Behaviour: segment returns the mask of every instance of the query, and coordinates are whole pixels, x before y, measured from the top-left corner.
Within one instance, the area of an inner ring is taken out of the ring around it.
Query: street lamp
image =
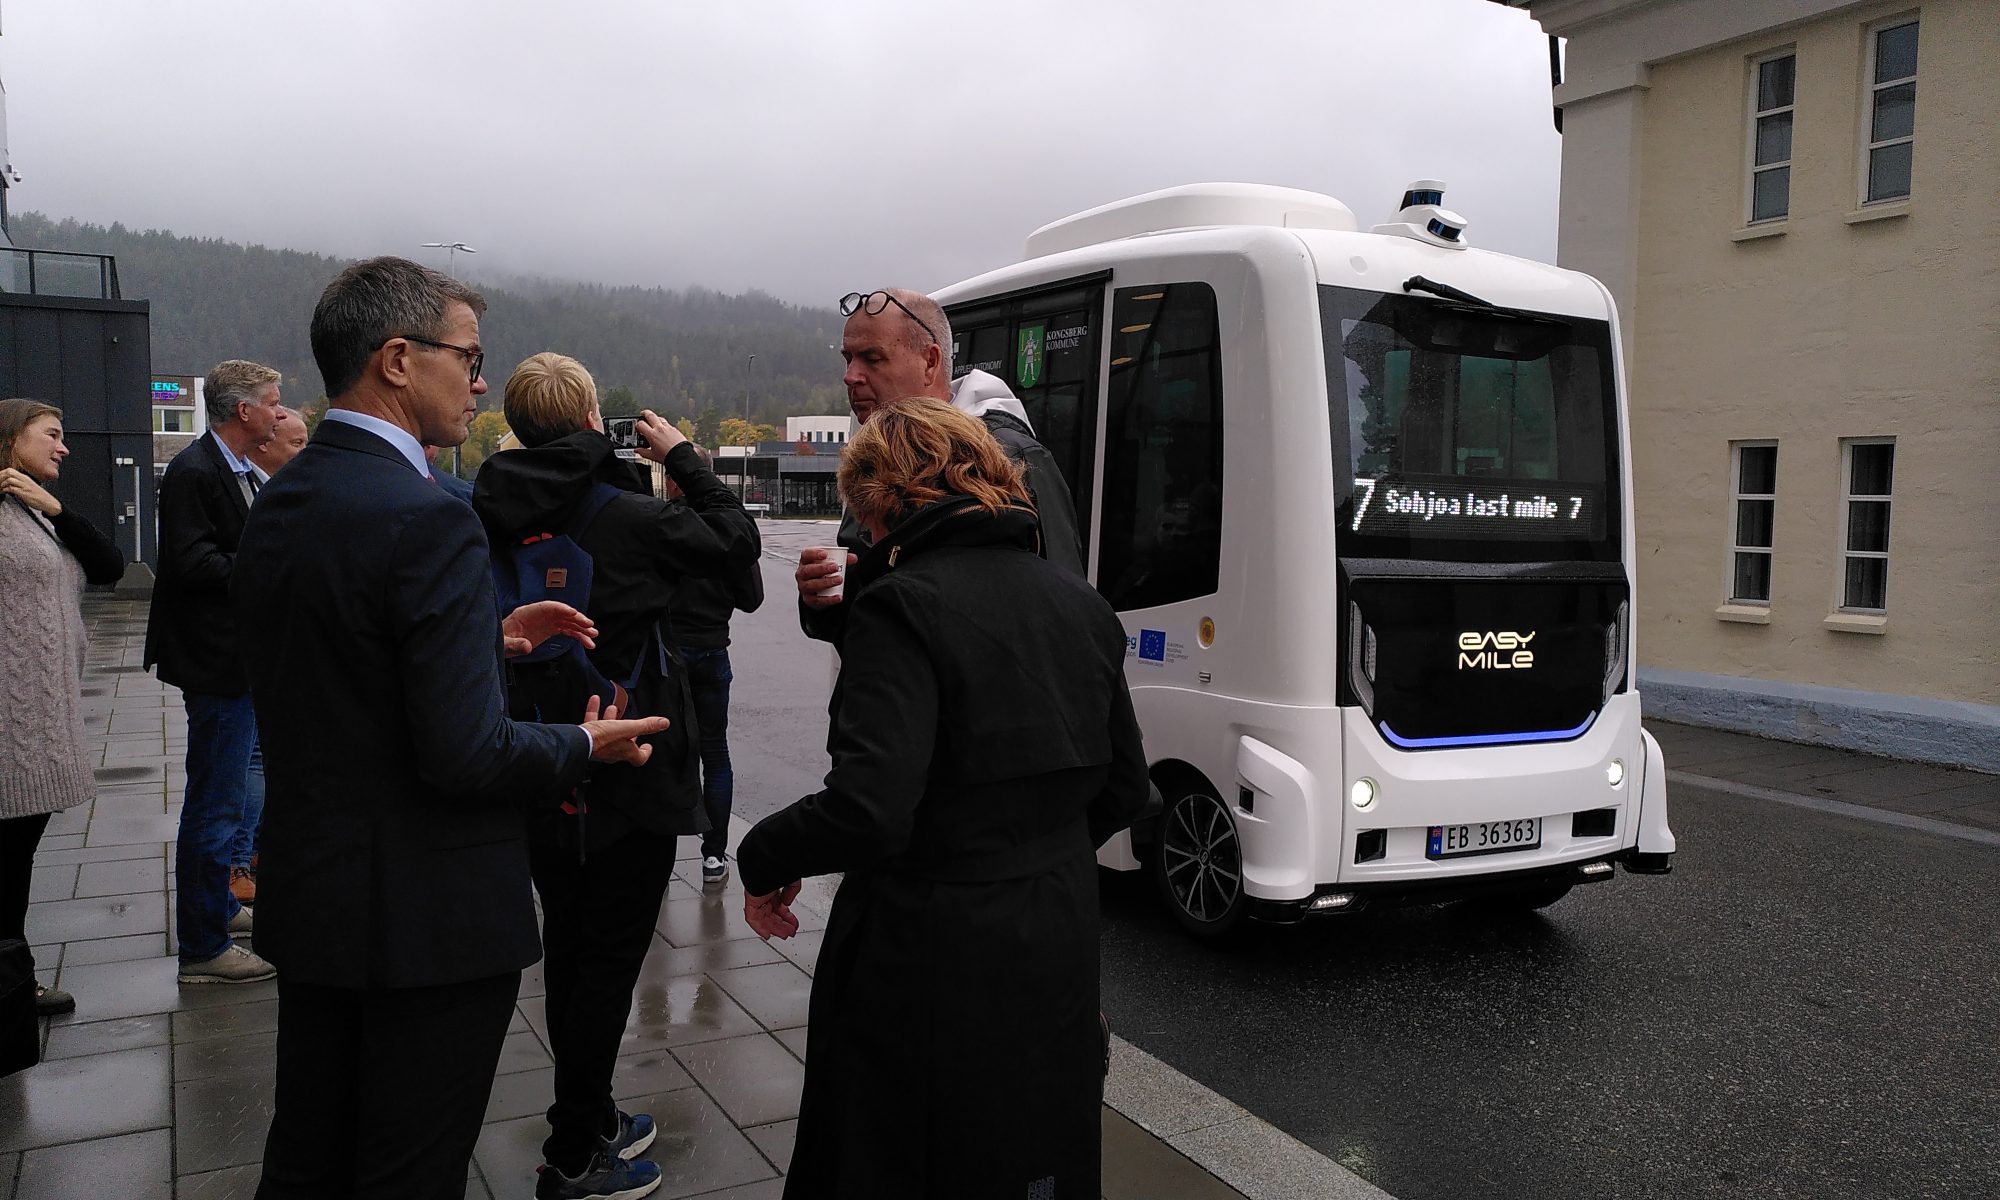
[[[455,275],[455,254],[460,251],[470,254],[478,252],[473,248],[462,242],[445,243],[441,242],[430,242],[421,244],[425,248],[443,248],[448,250],[448,273]]]
[[[750,397],[751,371],[757,356],[753,353],[747,357],[744,399],[744,423],[745,435],[748,440],[740,466],[741,499],[747,503],[747,473],[750,454],[756,443],[750,420]]]

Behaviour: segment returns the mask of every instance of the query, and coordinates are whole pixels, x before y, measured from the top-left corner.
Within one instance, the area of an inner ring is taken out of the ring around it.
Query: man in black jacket
[[[1037,537],[1041,556],[1081,577],[1085,574],[1079,528],[1069,488],[1048,450],[1036,439],[1024,408],[1000,379],[977,369],[952,378],[952,327],[940,306],[921,292],[900,288],[848,294],[839,305],[847,318],[841,348],[847,368],[843,379],[855,419],[864,425],[879,405],[916,396],[930,396],[982,420],[1011,459],[1022,465],[1037,514]],[[804,550],[794,578],[799,590],[801,624],[808,637],[841,645],[846,611],[843,599],[828,600],[823,594],[833,588],[837,564],[825,561],[824,549]],[[844,515],[836,541],[855,558],[872,543],[868,533],[849,513]]]
[[[674,725],[651,741],[655,753],[645,766],[597,769],[575,795],[553,788],[529,809],[529,861],[543,911],[545,1010],[555,1074],[538,1200],[638,1194],[629,1162],[655,1135],[650,1115],[622,1113],[612,1101],[612,1078],[631,1002],[673,870],[676,836],[707,830],[696,769],[698,740],[683,665],[674,660],[669,604],[682,577],[730,577],[755,567],[760,536],[736,496],[713,475],[678,429],[648,411],[635,423],[643,458],[662,464],[687,498],[685,505],[660,500],[604,434],[594,381],[580,362],[546,352],[524,360],[505,385],[504,415],[523,448],[495,454],[481,466],[472,503],[503,560],[522,544],[565,533],[591,558],[587,612],[599,631],[590,661],[604,678],[629,689],[633,713],[669,716]],[[559,661],[516,666],[512,695],[517,714],[570,692],[574,668]],[[537,719],[569,719],[574,714],[543,711]],[[586,517],[593,493],[603,505]]]
[[[408,260],[381,257],[350,266],[327,287],[312,316],[311,340],[331,405],[308,447],[263,490],[246,528],[230,594],[238,622],[259,619],[270,651],[247,662],[268,776],[259,886],[258,946],[280,967],[275,1104],[257,1198],[461,1195],[524,968],[539,955],[523,818],[529,804],[579,781],[589,760],[643,763],[650,752],[632,739],[660,731],[663,720],[591,720],[562,727],[509,721],[499,672],[503,634],[533,644],[553,631],[498,616],[487,542],[471,509],[439,488],[427,470],[420,443],[459,444],[484,387],[476,291]]]
[[[231,850],[245,823],[250,756],[256,733],[248,682],[240,661],[238,626],[228,605],[228,589],[245,520],[262,479],[250,460],[252,450],[271,440],[282,416],[278,371],[252,362],[228,359],[211,370],[204,382],[209,431],[175,456],[161,480],[158,499],[160,531],[159,571],[152,596],[143,663],[157,668],[159,680],[180,688],[188,719],[187,780],[176,851],[177,919],[181,983],[243,983],[272,977],[272,964],[232,943],[232,935],[250,932],[250,915],[230,891]]]

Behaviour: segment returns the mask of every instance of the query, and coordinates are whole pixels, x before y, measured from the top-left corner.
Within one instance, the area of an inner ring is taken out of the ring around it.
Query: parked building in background
[[[1559,262],[1603,279],[1621,310],[1633,409],[1632,451],[1643,586],[1637,641],[1648,708],[1658,716],[2000,771],[2000,513],[1988,478],[2000,451],[2000,63],[2000,13],[1992,0],[1856,3],[1833,0],[1533,0],[1528,6],[1547,32],[1568,39],[1564,79],[1555,92],[1565,128]]]

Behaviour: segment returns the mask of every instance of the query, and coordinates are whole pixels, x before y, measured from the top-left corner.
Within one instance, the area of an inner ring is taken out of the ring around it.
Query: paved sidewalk
[[[185,719],[177,694],[139,668],[146,605],[92,595],[84,606],[92,640],[85,681],[89,730],[100,753],[96,802],[54,817],[35,862],[28,927],[41,978],[75,994],[77,1012],[45,1024],[45,1063],[0,1082],[0,1200],[250,1200],[271,1110],[276,984],[178,987],[172,937],[173,844],[184,783]],[[742,923],[740,886],[702,889],[697,859],[677,863],[614,1080],[623,1106],[652,1113],[662,1131],[647,1156],[664,1168],[660,1197],[775,1200],[790,1156],[803,1068],[810,977],[832,893],[823,880],[809,886],[797,908],[804,931],[789,942],[764,944]],[[537,967],[526,973],[466,1191],[475,1200],[531,1196],[552,1080]],[[1242,1198],[1164,1142],[1106,1109],[1106,1192],[1113,1197]]]

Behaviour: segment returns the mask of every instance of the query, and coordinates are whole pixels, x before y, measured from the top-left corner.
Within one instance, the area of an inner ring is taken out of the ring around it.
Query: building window
[[[194,412],[192,408],[178,408],[154,407],[154,431],[162,433],[194,433]]]
[[[1223,415],[1217,302],[1213,288],[1202,282],[1120,289],[1114,293],[1105,457],[1105,486],[1098,572],[1099,590],[1118,611],[1142,609],[1214,594],[1219,584],[1222,503]]]
[[[1749,222],[1784,219],[1789,213],[1789,178],[1792,146],[1796,56],[1790,51],[1756,61],[1753,65],[1752,113],[1748,135],[1750,159]]]
[[[1905,199],[1911,195],[1912,161],[1919,22],[1913,18],[1874,29],[1869,40],[1869,80],[1868,122],[1864,139],[1864,203]]]
[[[1891,439],[1856,439],[1842,442],[1845,486],[1843,500],[1842,609],[1854,611],[1879,612],[1886,611],[1886,583],[1889,558],[1890,516],[1895,444]]]
[[[1770,604],[1774,537],[1775,483],[1777,444],[1770,442],[1733,443],[1731,579],[1729,597],[1731,603]]]

